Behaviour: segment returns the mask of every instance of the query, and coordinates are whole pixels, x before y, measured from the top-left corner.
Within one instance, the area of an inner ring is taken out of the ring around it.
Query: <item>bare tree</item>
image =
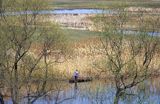
[[[56,26],[52,26],[46,22],[46,25],[43,21],[43,16],[38,16],[38,14],[36,11],[43,9],[45,5],[44,1],[38,0],[30,0],[32,1],[24,0],[14,0],[14,2],[11,0],[7,0],[4,5],[3,10],[4,8],[4,14],[1,15],[1,19],[0,23],[2,28],[0,38],[2,43],[0,48],[4,51],[0,52],[1,61],[0,59],[0,71],[3,71],[4,77],[3,77],[1,82],[3,82],[4,86],[10,89],[11,96],[13,103],[14,104],[18,104],[23,97],[25,95],[22,93],[24,89],[24,86],[27,86],[28,102],[28,103],[32,103],[38,99],[40,97],[46,94],[51,89],[47,89],[47,84],[49,65],[50,64],[47,59],[48,55],[48,50],[52,50],[50,49],[57,50],[63,50],[65,46],[64,46],[65,40],[62,40],[60,31]],[[34,76],[38,71],[42,71],[42,69],[43,69],[45,73],[43,74],[42,79],[44,80],[38,79],[39,82],[35,90],[37,91],[33,92],[33,89],[31,89],[33,82]],[[35,38],[36,37],[43,39],[43,42],[38,44],[42,44],[40,49],[37,56],[32,50],[33,45],[37,45],[37,41]],[[33,13],[29,13],[27,12],[31,10],[35,11]],[[39,67],[42,66],[39,64],[44,64],[43,68]],[[29,99],[32,97],[34,99]],[[53,47],[53,46],[57,46],[58,47]],[[41,60],[44,59],[44,61]],[[64,51],[59,51],[62,52]]]
[[[114,101],[114,104],[118,104],[119,99],[122,94],[128,89],[133,87],[147,79],[150,75],[151,69],[150,65],[153,58],[156,53],[156,49],[159,41],[159,37],[152,35],[157,31],[158,25],[159,24],[155,23],[159,18],[160,17],[156,17],[150,21],[151,17],[146,20],[144,15],[142,14],[137,16],[136,20],[134,20],[138,23],[137,28],[137,33],[136,31],[131,34],[129,32],[125,31],[124,30],[128,24],[131,20],[132,16],[124,11],[125,10],[117,10],[117,12],[115,15],[111,15],[109,16],[105,15],[99,16],[97,24],[98,23],[99,24],[101,33],[105,36],[101,39],[102,47],[105,51],[105,56],[103,60],[105,61],[105,70],[108,71],[113,78],[115,83],[116,89],[116,93]],[[153,34],[149,34],[149,29],[150,31],[151,29]],[[139,20],[137,19],[140,18]]]
[[[0,13],[2,13],[2,0],[0,0]]]
[[[43,33],[42,33],[40,38],[41,48],[39,52],[41,58],[42,58],[41,62],[43,62],[38,68],[40,69],[41,73],[43,73],[41,77],[38,79],[36,79],[37,83],[36,84],[36,89],[31,89],[32,83],[32,78],[36,78],[32,75],[34,75],[34,71],[31,73],[29,70],[30,74],[29,73],[30,77],[26,77],[29,78],[27,83],[27,89],[28,89],[27,93],[28,101],[29,103],[33,103],[39,98],[45,95],[49,92],[52,91],[53,91],[57,90],[52,88],[52,83],[50,83],[51,79],[50,78],[54,79],[55,78],[56,80],[55,76],[51,76],[49,73],[49,69],[51,69],[53,63],[55,63],[54,59],[53,57],[51,61],[49,58],[54,56],[54,51],[57,51],[63,54],[63,52],[66,50],[63,48],[65,45],[65,38],[62,34],[62,33],[59,28],[58,29],[56,25],[52,25],[48,27],[45,27],[45,29],[43,29]],[[30,62],[31,66],[33,65]],[[30,64],[25,64],[28,65]],[[30,67],[29,69],[31,69]],[[53,79],[52,81],[54,81]]]

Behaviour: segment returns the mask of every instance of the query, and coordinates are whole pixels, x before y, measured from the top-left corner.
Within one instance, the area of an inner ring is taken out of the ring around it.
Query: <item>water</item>
[[[59,99],[59,102],[62,102],[62,104],[113,104],[113,100],[115,95],[115,90],[114,85],[112,82],[108,82],[106,83],[102,81],[92,81],[94,82],[85,83],[81,83],[76,86],[73,84],[66,90],[61,92]],[[128,93],[131,93],[136,95],[124,96],[120,99],[119,104],[136,104],[140,103],[149,104],[160,104],[160,88],[159,90],[160,81],[154,80],[149,80],[151,81],[147,81],[136,87],[131,89],[132,90],[128,90]],[[40,103],[44,104],[48,104],[49,101],[51,103],[49,104],[53,104],[55,102],[54,95],[51,94],[51,95],[53,99],[46,101],[46,99],[41,99],[36,101],[34,104],[40,104]],[[71,99],[65,100],[63,100],[68,98],[72,98]]]
[[[115,94],[115,88],[113,82],[95,81],[91,81],[93,82],[82,83],[78,83],[78,85],[72,84],[68,84],[67,82],[63,82],[63,84],[66,83],[64,87],[59,87],[60,89],[58,94],[58,91],[54,91],[49,94],[48,95],[37,100],[34,104],[55,104],[56,101],[57,103],[58,104],[113,104],[113,102]],[[160,104],[160,80],[158,79],[152,79],[148,81],[146,81],[144,82],[139,85],[128,90],[127,93],[131,95],[125,95],[120,98],[119,104]],[[6,104],[12,104],[11,101],[12,100],[9,100],[4,103]],[[25,100],[24,100],[20,103],[25,104]],[[61,86],[62,83],[59,83],[59,86]]]
[[[103,14],[101,13],[108,14],[116,14],[117,13],[116,10],[106,9],[85,9],[81,8],[83,9],[59,9],[47,10],[33,11],[27,11],[13,12],[6,12],[5,15],[16,15],[31,14]],[[159,15],[159,13],[153,14],[155,13],[149,13],[147,14],[154,15]]]
[[[93,82],[81,83],[78,83],[77,87],[75,84],[71,84],[67,86],[67,89],[61,91],[59,95],[58,100],[57,102],[63,104],[93,104],[91,103],[96,102],[102,99],[108,99],[110,95],[115,94],[110,92],[111,91],[115,89],[110,85],[112,84],[108,84],[108,85],[102,82],[96,81]],[[54,93],[52,94],[51,94],[47,97],[46,98],[42,98],[36,101],[34,104],[54,104],[56,101],[56,95],[58,94]],[[105,100],[105,104],[106,103],[109,104],[110,101],[109,100]],[[107,96],[102,96],[105,95]]]
[[[40,14],[44,15],[53,14],[100,14],[104,13],[107,14],[111,14],[115,13],[116,15],[116,11],[108,9],[102,10],[104,9],[56,9],[52,10],[48,10],[34,11],[29,11],[13,12],[7,12],[1,15],[7,15],[11,16],[20,15],[29,14],[27,15],[32,14]],[[125,34],[133,34],[137,33],[137,31],[129,30],[123,30]],[[160,36],[160,32],[156,32],[152,33],[153,32],[148,32],[148,35],[159,36]]]
[[[58,10],[57,10],[52,11],[56,14],[95,14],[108,13],[108,14],[111,13],[111,10],[107,10],[97,9],[60,9]]]
[[[113,11],[108,9],[104,10],[102,9],[55,9],[53,10],[48,10],[34,11],[28,11],[14,12],[7,12],[3,15],[14,15],[12,16],[17,15],[32,14],[103,14],[101,13],[109,14],[113,13]]]
[[[160,32],[146,32],[142,33],[144,32],[140,32],[137,30],[123,30],[123,34],[127,34],[125,35],[130,34],[128,35],[133,34],[137,35],[141,34],[145,34],[149,36],[158,36],[159,37],[160,36]],[[120,29],[119,32],[121,31]]]

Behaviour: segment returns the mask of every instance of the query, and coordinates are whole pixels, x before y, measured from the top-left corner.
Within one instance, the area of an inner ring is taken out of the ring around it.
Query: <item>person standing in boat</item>
[[[74,80],[77,82],[79,75],[79,73],[77,69],[76,69],[74,73]]]

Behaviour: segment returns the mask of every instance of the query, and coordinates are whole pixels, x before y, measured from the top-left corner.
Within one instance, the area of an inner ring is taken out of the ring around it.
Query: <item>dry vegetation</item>
[[[109,71],[104,73],[101,69],[105,69],[105,67],[103,61],[105,58],[105,51],[102,45],[100,38],[91,38],[87,39],[84,39],[77,42],[72,42],[74,43],[70,44],[70,47],[72,51],[70,51],[70,55],[66,60],[65,56],[56,54],[59,56],[55,57],[55,54],[51,53],[51,55],[47,58],[52,62],[53,62],[57,59],[58,60],[57,62],[52,64],[49,69],[50,69],[49,71],[50,75],[60,79],[66,79],[71,78],[73,73],[76,70],[74,69],[78,69],[80,73],[80,76],[90,76],[95,78],[102,77],[100,78],[108,77],[112,77]],[[160,52],[159,48],[157,48],[155,57],[153,58],[149,69],[154,72],[156,73],[153,73],[157,75],[159,74],[160,62]],[[128,58],[129,52],[128,47],[130,47],[126,45],[124,48],[124,52],[123,56],[126,60]],[[35,46],[31,49],[34,54],[37,54],[39,49],[38,47],[40,46]],[[136,59],[141,63],[143,59],[140,57]],[[36,74],[40,77],[42,73]],[[100,61],[100,63],[102,64],[98,65]],[[99,76],[100,75],[102,76]]]

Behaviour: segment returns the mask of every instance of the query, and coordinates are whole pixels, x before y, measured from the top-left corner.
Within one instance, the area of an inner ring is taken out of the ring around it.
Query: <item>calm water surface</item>
[[[68,89],[66,90],[61,91],[58,100],[59,103],[66,104],[112,104],[115,94],[115,89],[113,86],[115,85],[111,82],[95,81],[87,83],[78,83],[78,85],[76,87],[75,84],[68,85]],[[140,85],[131,89],[127,91],[128,94],[132,94],[130,95],[125,95],[122,97],[121,98],[119,102],[121,104],[160,104],[160,80],[156,79],[148,81],[146,81]],[[54,104],[55,102],[55,96],[56,95],[52,94],[51,95],[45,98],[42,98],[38,100],[33,104]]]
[[[114,85],[112,82],[98,81],[91,81],[93,82],[81,83],[76,84],[78,85],[73,84],[69,84],[66,82],[63,82],[63,84],[65,83],[65,87],[61,87],[59,93],[56,91],[51,92],[50,94],[44,97],[39,98],[34,104],[55,104],[57,101],[57,104],[113,104],[113,100],[115,95],[115,90]],[[125,95],[120,98],[119,104],[160,104],[160,80],[158,79],[152,79],[150,80],[145,82],[125,92],[129,95],[123,94]],[[12,104],[11,99],[9,99],[4,103],[7,104]],[[20,103],[22,104],[26,104],[26,101],[24,100]]]
[[[107,10],[99,9],[55,9],[53,10],[48,10],[34,11],[28,11],[14,12],[6,12],[5,15],[16,15],[31,14],[103,14],[101,13],[109,14],[113,13],[113,10],[105,9]]]

